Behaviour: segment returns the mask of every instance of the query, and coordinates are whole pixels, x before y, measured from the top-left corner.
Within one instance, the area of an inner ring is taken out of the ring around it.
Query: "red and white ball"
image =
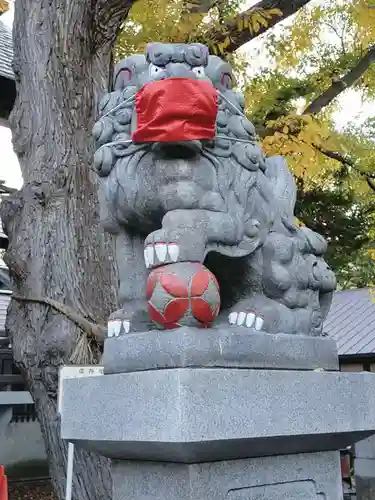
[[[192,326],[206,328],[210,327],[220,310],[220,295],[218,282],[215,277],[206,267],[199,263],[185,262],[179,262],[154,269],[149,275],[146,292],[148,303],[148,310],[150,318],[159,329],[170,329],[182,326]]]

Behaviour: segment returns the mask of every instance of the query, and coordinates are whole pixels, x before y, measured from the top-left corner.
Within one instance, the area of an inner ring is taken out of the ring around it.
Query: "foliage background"
[[[375,70],[372,57],[375,31],[375,2],[360,0],[313,1],[308,3],[293,16],[251,42],[256,60],[247,57],[244,49],[233,54],[229,49],[228,24],[235,17],[239,30],[248,30],[255,36],[260,29],[281,13],[280,9],[255,9],[249,16],[236,17],[236,13],[244,7],[235,0],[228,2],[203,2],[189,3],[179,0],[140,0],[133,7],[130,16],[124,24],[116,48],[117,59],[138,51],[142,51],[147,43],[154,40],[185,42],[198,40],[208,44],[212,51],[225,57],[235,66],[239,86],[245,94],[247,115],[255,124],[266,153],[285,155],[297,181],[299,196],[296,212],[299,221],[324,235],[329,243],[328,260],[338,275],[340,287],[366,286],[375,281],[375,268],[368,252],[374,243],[375,193],[367,186],[366,175],[375,175],[375,118],[347,123],[340,131],[333,119],[339,105],[338,96],[348,91],[342,83],[370,52],[370,63],[359,68],[359,76],[346,86],[359,93],[364,104],[373,102],[375,95]],[[333,98],[320,102],[326,91],[336,87],[337,91]],[[221,42],[217,43],[210,37],[213,31],[221,34]]]

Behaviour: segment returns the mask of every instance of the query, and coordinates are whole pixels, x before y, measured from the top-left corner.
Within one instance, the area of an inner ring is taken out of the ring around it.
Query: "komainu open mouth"
[[[171,143],[161,142],[154,144],[153,149],[154,151],[159,153],[161,156],[166,158],[191,159],[198,155],[202,150],[202,145],[201,141],[195,140],[193,141],[175,142]]]

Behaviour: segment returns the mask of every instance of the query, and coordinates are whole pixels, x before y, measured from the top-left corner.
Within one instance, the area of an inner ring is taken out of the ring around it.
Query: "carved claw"
[[[107,337],[109,338],[114,337],[118,337],[122,335],[127,334],[130,332],[131,325],[130,321],[126,320],[110,320],[108,323]]]
[[[245,326],[248,328],[253,328],[258,331],[261,331],[264,321],[261,317],[257,316],[253,313],[238,312],[233,312],[229,314],[228,320],[231,325]]]
[[[145,247],[144,254],[145,264],[147,268],[150,268],[162,264],[174,263],[177,262],[180,254],[180,249],[178,243],[160,243],[149,244]]]

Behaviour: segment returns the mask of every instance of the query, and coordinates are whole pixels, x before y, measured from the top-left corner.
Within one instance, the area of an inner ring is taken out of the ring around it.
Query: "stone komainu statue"
[[[145,56],[135,55],[122,60],[115,69],[112,92],[105,95],[100,104],[100,118],[92,130],[96,143],[95,166],[102,179],[102,217],[106,230],[115,235],[115,249],[120,281],[119,297],[122,309],[112,315],[112,319],[124,320],[125,330],[140,331],[151,327],[145,325],[146,298],[145,289],[149,270],[160,265],[175,262],[203,262],[216,276],[221,288],[221,311],[218,321],[272,333],[296,333],[316,336],[322,334],[322,324],[328,312],[336,284],[335,277],[323,258],[326,248],[325,239],[308,229],[297,227],[294,222],[296,191],[295,182],[282,157],[266,157],[258,144],[254,127],[244,115],[244,100],[241,94],[232,90],[233,76],[229,65],[216,56],[210,56],[206,47],[199,44],[188,45],[153,43],[147,47]]]

